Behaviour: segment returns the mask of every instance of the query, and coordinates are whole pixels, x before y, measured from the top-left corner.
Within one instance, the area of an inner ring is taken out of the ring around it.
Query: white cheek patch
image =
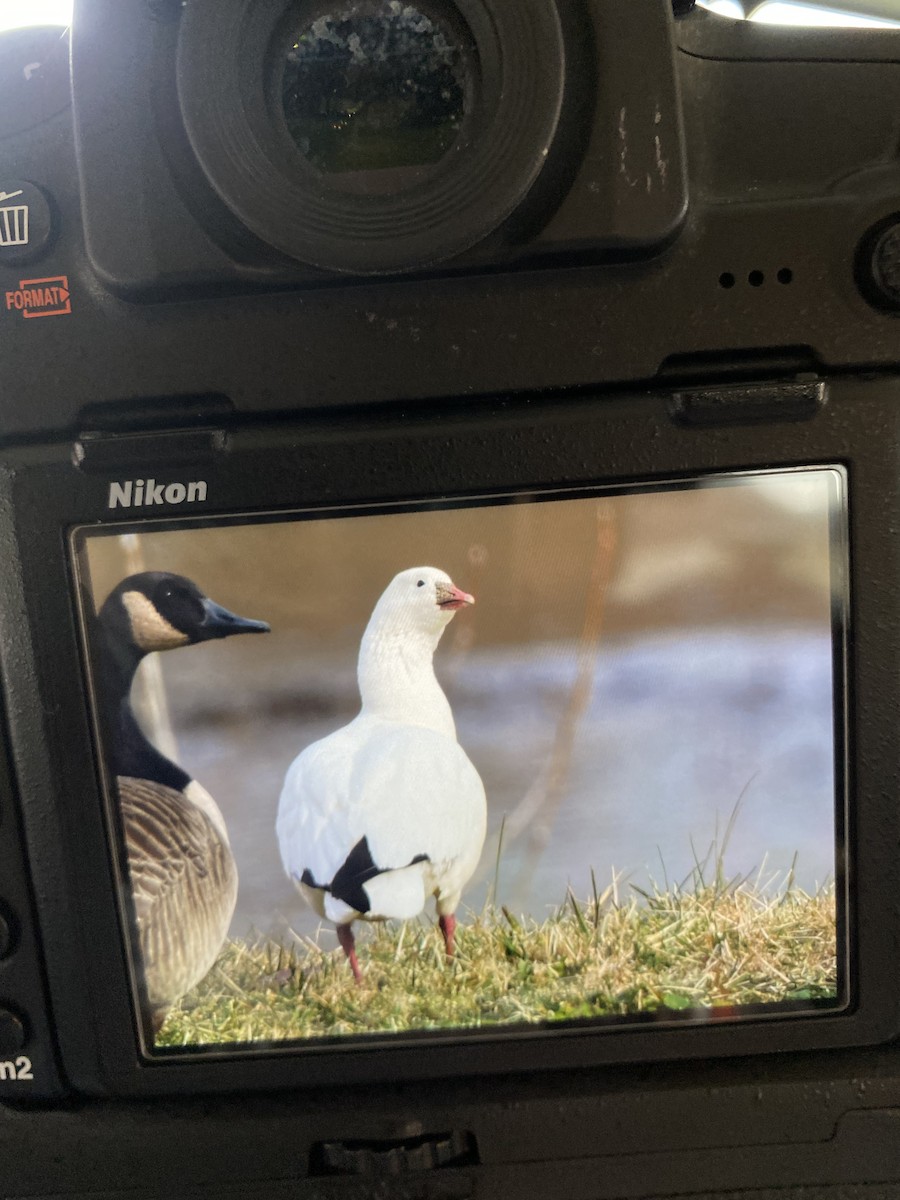
[[[135,643],[142,651],[149,652],[169,649],[189,644],[189,636],[177,629],[165,620],[147,597],[142,592],[132,591],[123,594],[122,600],[129,617],[132,636]]]

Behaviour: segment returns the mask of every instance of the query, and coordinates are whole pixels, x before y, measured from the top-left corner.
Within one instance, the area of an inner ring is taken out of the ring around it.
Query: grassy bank
[[[171,1012],[157,1040],[164,1046],[543,1022],[664,1010],[733,1006],[834,996],[836,988],[834,891],[828,888],[812,896],[788,887],[775,896],[744,882],[737,886],[695,884],[692,888],[639,893],[619,904],[611,888],[582,902],[571,896],[558,912],[541,923],[492,906],[477,914],[460,914],[456,957],[448,964],[437,927],[426,919],[395,926],[355,926],[364,981],[356,986],[341,951],[322,948],[316,941],[301,940],[289,948],[270,941],[230,942],[209,976]]]

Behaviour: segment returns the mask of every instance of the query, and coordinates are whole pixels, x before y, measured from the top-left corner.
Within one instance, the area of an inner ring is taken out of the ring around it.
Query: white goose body
[[[434,895],[448,949],[452,953],[453,916],[464,887],[478,864],[485,836],[486,804],[482,780],[457,740],[451,709],[433,671],[433,653],[454,610],[473,601],[435,568],[414,568],[395,577],[376,605],[361,643],[358,671],[362,707],[354,721],[302,751],[287,773],[279,807],[277,831],[284,868],[315,911],[339,926],[339,934],[357,975],[349,927],[354,920],[410,919],[422,911],[428,897]]]

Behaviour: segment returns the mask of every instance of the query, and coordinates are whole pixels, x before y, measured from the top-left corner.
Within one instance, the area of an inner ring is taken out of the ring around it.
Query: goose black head
[[[267,623],[238,616],[211,600],[190,579],[167,572],[144,572],[127,578],[118,585],[106,600],[99,614],[101,624],[118,639],[125,641],[141,655],[242,633],[268,632],[270,628]]]

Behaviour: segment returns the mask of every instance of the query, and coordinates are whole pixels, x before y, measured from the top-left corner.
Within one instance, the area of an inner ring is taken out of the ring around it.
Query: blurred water
[[[727,874],[757,874],[777,885],[795,861],[797,884],[810,891],[834,875],[834,799],[831,640],[816,630],[768,627],[662,635],[604,647],[593,664],[593,686],[564,759],[558,808],[548,816],[540,785],[578,674],[578,646],[567,642],[529,648],[527,657],[512,649],[474,650],[441,675],[456,717],[460,740],[483,777],[489,801],[489,844],[478,875],[464,894],[464,905],[480,907],[494,878],[495,845],[490,838],[507,819],[497,899],[540,918],[564,900],[568,886],[584,898],[591,894],[591,869],[602,889],[618,871],[621,889],[684,879],[741,802],[725,857]],[[352,671],[343,663],[309,663],[302,696],[224,696],[198,707],[187,676],[168,679],[183,763],[214,795],[225,813],[242,883],[231,933],[314,931],[318,921],[283,875],[273,827],[284,772],[299,750],[349,720],[358,705]],[[536,782],[534,810],[516,837],[511,830],[523,799]],[[545,847],[533,843],[544,822],[549,832]]]

